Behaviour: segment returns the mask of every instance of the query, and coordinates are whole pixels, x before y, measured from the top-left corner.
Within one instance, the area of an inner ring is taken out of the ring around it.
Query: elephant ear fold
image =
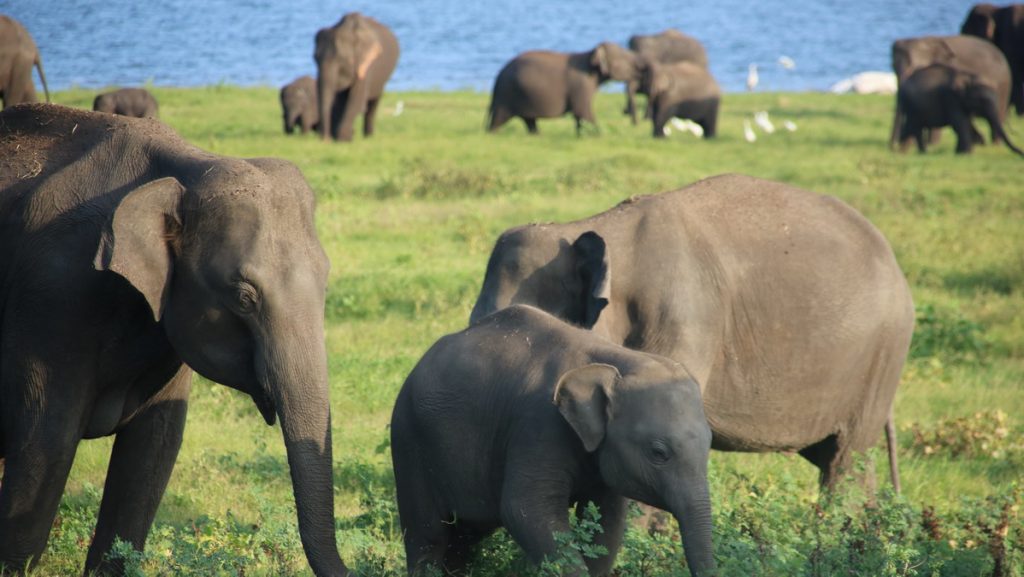
[[[594,49],[591,54],[590,63],[592,67],[598,70],[601,76],[608,76],[610,72],[609,67],[607,49],[602,43]]]
[[[608,305],[611,294],[610,287],[610,265],[605,241],[600,235],[593,231],[587,231],[578,237],[571,247],[575,256],[575,273],[580,282],[582,288],[580,296],[583,314],[579,324],[585,328],[591,329],[597,322],[603,309]]]
[[[587,452],[594,452],[604,439],[614,390],[615,383],[622,377],[615,366],[596,363],[570,370],[562,375],[556,385],[553,401],[561,414],[580,438]]]
[[[354,26],[354,33],[356,41],[357,49],[356,75],[359,80],[365,78],[369,68],[380,55],[382,51],[382,47],[374,31],[362,15],[357,13]]]
[[[167,302],[175,255],[180,245],[181,223],[180,206],[184,188],[174,177],[166,177],[143,185],[131,191],[121,200],[103,229],[94,261],[94,269],[101,271],[111,271],[123,277],[144,296],[152,311],[155,320],[160,321]]]

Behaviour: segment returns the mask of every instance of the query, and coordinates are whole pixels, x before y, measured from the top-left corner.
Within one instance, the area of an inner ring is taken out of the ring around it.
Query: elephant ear
[[[580,295],[583,314],[579,324],[585,328],[591,329],[597,322],[603,309],[608,305],[611,294],[610,287],[610,267],[606,244],[603,238],[594,231],[587,231],[578,237],[572,246],[575,259],[575,273],[582,288]]]
[[[602,44],[596,47],[591,53],[590,61],[590,65],[599,72],[600,76],[609,76],[610,72],[607,50],[605,46]]]
[[[102,271],[111,271],[123,277],[144,296],[152,311],[155,320],[160,321],[166,305],[173,271],[174,255],[179,248],[181,229],[180,203],[185,189],[174,177],[166,177],[145,184],[129,192],[117,206],[103,230],[94,260],[94,269]]]
[[[358,19],[355,22],[354,32],[356,40],[356,78],[360,80],[364,79],[370,67],[382,52],[382,47],[374,31],[361,15],[357,15]]]
[[[556,384],[553,401],[561,414],[580,438],[587,452],[594,452],[604,439],[615,383],[622,377],[616,367],[606,364],[596,363],[570,370],[562,375]]]

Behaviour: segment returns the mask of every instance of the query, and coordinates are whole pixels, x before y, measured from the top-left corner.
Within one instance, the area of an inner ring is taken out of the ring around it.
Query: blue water
[[[824,90],[840,79],[865,70],[889,70],[889,44],[898,37],[956,33],[973,0],[863,0],[819,2],[776,0],[723,0],[692,2],[657,0],[633,3],[620,0],[417,0],[336,2],[323,0],[0,0],[0,12],[13,16],[29,29],[39,46],[51,88],[125,86],[149,82],[158,86],[194,86],[220,83],[279,86],[302,74],[315,74],[312,39],[319,28],[334,24],[345,12],[359,10],[389,25],[399,38],[403,52],[390,85],[391,89],[474,89],[488,92],[496,72],[514,54],[528,49],[587,50],[605,39],[624,43],[632,33],[651,33],[674,26],[704,41],[713,73],[726,91],[743,91],[749,63],[759,64],[760,90]],[[797,63],[790,71],[777,63],[784,54]]]

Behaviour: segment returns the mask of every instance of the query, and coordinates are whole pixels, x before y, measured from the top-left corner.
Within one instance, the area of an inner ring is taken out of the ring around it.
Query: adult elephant
[[[345,15],[335,26],[319,30],[315,38],[315,59],[318,69],[317,86],[320,114],[320,134],[325,141],[329,136],[339,141],[352,141],[355,120],[361,113],[364,117],[363,133],[366,138],[373,134],[375,114],[386,83],[394,71],[399,55],[398,41],[389,28],[374,19],[355,12]]]
[[[603,42],[590,51],[575,53],[547,51],[530,51],[517,55],[502,68],[496,78],[488,113],[488,131],[493,133],[513,117],[521,117],[532,135],[538,132],[536,122],[537,118],[557,118],[568,112],[572,112],[576,125],[576,135],[580,136],[583,120],[597,125],[592,108],[593,97],[599,86],[609,80],[627,81],[641,74],[640,63],[633,53],[611,42]]]
[[[689,62],[680,62],[672,64],[649,63],[641,86],[648,95],[648,112],[646,116],[652,119],[654,138],[665,137],[664,127],[669,120],[675,117],[693,120],[703,129],[703,138],[713,138],[716,134],[717,119],[721,95],[720,88],[708,70]]]
[[[916,70],[934,64],[945,64],[977,75],[981,81],[994,87],[997,96],[1001,102],[1009,102],[1011,87],[1010,71],[1005,57],[992,43],[972,36],[958,35],[954,36],[931,36],[896,40],[891,46],[893,70],[897,77],[897,91],[904,80]],[[897,97],[892,130],[890,136],[890,146],[895,147],[898,143],[899,130],[905,120]],[[1000,111],[1000,121],[1005,120],[1005,104]]]
[[[108,115],[51,105],[22,105],[0,113],[0,274],[0,291],[0,447],[6,460],[0,492],[0,565],[18,572],[43,552],[79,441],[113,435],[115,439],[96,527],[86,561],[85,572],[119,572],[104,558],[118,538],[141,551],[175,461],[182,438],[193,371],[250,395],[268,425],[280,419],[292,479],[301,540],[313,572],[319,576],[348,574],[335,545],[330,414],[323,318],[328,262],[314,229],[314,194],[294,164],[268,157],[244,160],[214,155],[195,148],[157,121]]]
[[[291,135],[298,126],[304,135],[311,130],[320,130],[320,120],[316,80],[305,74],[283,87],[280,92],[280,98],[283,114],[284,132]]]
[[[37,70],[45,92],[46,102],[50,101],[47,84],[38,49],[30,34],[20,23],[6,15],[0,15],[0,98],[2,98],[4,109],[21,103],[30,103],[38,101],[32,76],[33,65]]]
[[[888,422],[891,458],[895,458],[891,408],[913,329],[914,309],[907,283],[886,240],[865,218],[839,200],[778,183],[740,175],[712,177],[671,193],[634,198],[596,216],[564,224],[536,224],[514,228],[503,233],[494,247],[470,322],[513,304],[531,304],[625,346],[680,361],[701,386],[706,412],[713,434],[712,448],[733,451],[797,451],[819,468],[822,487],[833,486],[854,452],[870,447]]]
[[[1003,141],[1014,152],[1024,155],[1006,136],[999,117],[999,111],[1005,104],[997,98],[994,88],[980,81],[976,75],[944,64],[934,64],[917,70],[906,79],[901,86],[898,95],[905,118],[900,134],[901,150],[905,150],[910,138],[914,138],[921,153],[926,151],[926,140],[923,135],[925,129],[952,126],[958,137],[956,153],[971,153],[974,137],[974,129],[971,122],[971,116],[980,116],[989,123],[993,142]]]
[[[124,88],[100,94],[94,99],[93,110],[95,111],[140,118],[156,118],[158,114],[158,104],[154,96],[146,90],[141,88]]]
[[[1011,101],[1018,116],[1024,115],[1024,4],[1016,4],[1000,7],[990,4],[977,4],[970,11],[961,28],[961,34],[976,36],[990,41],[997,46],[1007,59],[1012,78]]]
[[[669,29],[654,35],[634,35],[629,38],[628,47],[645,61],[654,63],[667,64],[682,62],[689,62],[704,69],[708,69],[708,60],[705,48],[700,41],[675,29]],[[637,77],[626,83],[627,102],[625,112],[630,116],[633,124],[637,124],[635,100],[635,93],[648,94],[641,84],[641,78]]]

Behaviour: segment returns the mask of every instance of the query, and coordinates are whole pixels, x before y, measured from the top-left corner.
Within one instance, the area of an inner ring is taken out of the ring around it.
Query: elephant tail
[[[46,79],[43,69],[40,55],[37,52],[34,64],[36,67],[39,74],[44,91],[47,103],[51,102]]]
[[[1024,156],[1024,152],[1014,144],[1010,140],[1005,131],[998,112],[999,109],[994,96],[986,99],[984,107],[983,114],[992,129],[993,135],[996,138],[1002,139],[1009,149],[1019,155]]]
[[[896,432],[895,428],[893,411],[890,407],[890,412],[885,424],[885,431],[889,460],[891,479],[894,491],[898,495],[901,491],[901,487],[898,464]]]

